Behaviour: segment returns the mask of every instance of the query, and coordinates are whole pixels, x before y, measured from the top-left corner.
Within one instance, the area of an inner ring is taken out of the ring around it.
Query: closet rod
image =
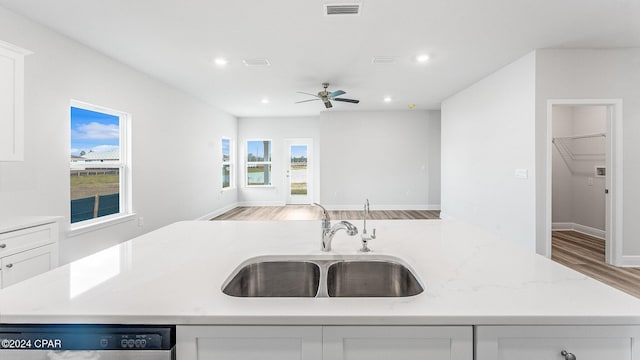
[[[580,139],[589,138],[602,137],[606,137],[606,134],[604,133],[595,133],[597,134],[583,135],[576,136],[560,137],[556,137],[553,139]]]

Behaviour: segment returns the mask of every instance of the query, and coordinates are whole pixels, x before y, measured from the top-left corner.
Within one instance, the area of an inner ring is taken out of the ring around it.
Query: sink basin
[[[241,268],[237,273],[227,284],[223,289],[223,292],[228,295],[238,297],[314,297],[317,295],[320,279],[320,270],[319,266],[311,262],[301,261],[262,261],[248,264]]]
[[[285,256],[271,255],[249,259],[241,264],[229,277],[222,287],[223,294],[236,297],[404,297],[417,295],[424,291],[423,285],[412,270],[400,259],[387,255],[317,256]]]
[[[327,274],[327,292],[330,297],[404,297],[416,295],[423,292],[423,288],[411,271],[406,267],[398,263],[387,261],[344,261],[337,262],[329,266]]]

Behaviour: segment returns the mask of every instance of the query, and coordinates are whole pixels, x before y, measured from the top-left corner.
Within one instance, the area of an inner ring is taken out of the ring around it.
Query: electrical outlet
[[[144,218],[140,216],[139,218],[138,216],[138,225],[139,227],[143,227],[144,225]]]

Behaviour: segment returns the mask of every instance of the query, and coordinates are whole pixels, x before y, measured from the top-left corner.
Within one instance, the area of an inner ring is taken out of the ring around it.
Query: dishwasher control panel
[[[175,327],[147,326],[124,326],[104,325],[100,326],[82,325],[32,325],[15,327],[9,326],[0,326],[0,350],[164,350],[171,349],[175,344]]]

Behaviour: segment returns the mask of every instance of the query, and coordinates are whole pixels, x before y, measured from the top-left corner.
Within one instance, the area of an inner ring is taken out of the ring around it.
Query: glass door
[[[287,156],[286,179],[288,188],[287,195],[287,204],[308,204],[312,203],[312,197],[311,186],[313,172],[311,171],[312,167],[311,159],[312,139],[307,139],[291,140],[286,140]]]

